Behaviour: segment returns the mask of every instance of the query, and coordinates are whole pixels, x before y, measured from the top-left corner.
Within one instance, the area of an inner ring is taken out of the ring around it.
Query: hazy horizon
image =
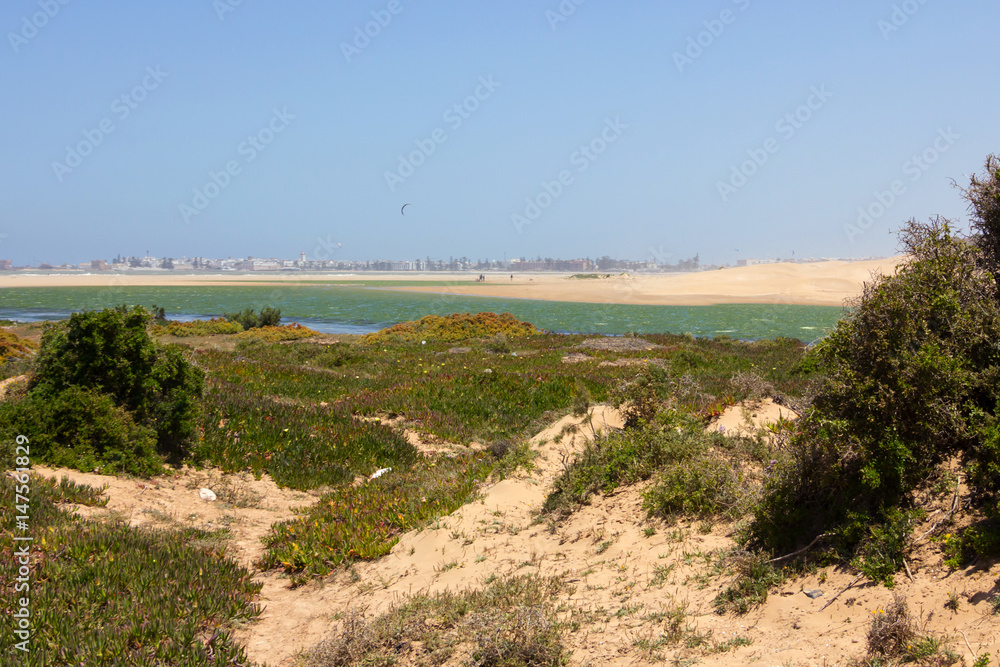
[[[381,0],[345,6],[309,2],[278,6],[232,0],[185,0],[165,6],[132,5],[99,8],[66,0],[17,0],[0,9],[4,36],[3,216],[0,220],[0,257],[21,265],[76,263],[118,255],[299,257],[360,260],[424,258],[609,257],[673,262],[698,254],[705,265],[754,258],[895,256],[894,231],[907,219],[943,215],[966,223],[966,205],[957,189],[1000,147],[992,44],[1000,7],[986,1],[947,3],[920,0],[799,4],[728,0],[676,7],[645,1],[624,6],[581,0],[482,5]]]

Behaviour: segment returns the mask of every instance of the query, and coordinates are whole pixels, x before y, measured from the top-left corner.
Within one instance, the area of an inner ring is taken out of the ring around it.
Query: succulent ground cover
[[[748,392],[746,376],[793,401],[806,399],[817,381],[801,342],[789,340],[750,342],[667,335],[646,337],[652,345],[580,347],[587,338],[538,332],[513,337],[504,317],[458,317],[451,332],[439,321],[417,341],[403,337],[335,342],[295,325],[228,333],[229,323],[178,325],[151,322],[150,333],[183,342],[186,327],[197,337],[228,339],[235,343],[217,348],[171,348],[169,359],[188,364],[205,378],[195,413],[195,435],[185,449],[186,462],[270,475],[281,485],[315,492],[318,501],[293,520],[273,525],[259,567],[285,572],[294,585],[388,552],[402,533],[447,514],[474,497],[481,484],[531,460],[522,443],[541,427],[568,412],[624,396],[642,375],[655,371],[655,381],[642,385],[649,398],[700,425]],[[133,529],[122,523],[77,519],[59,507],[62,502],[99,503],[99,493],[65,486],[37,492],[32,509],[35,530],[46,533],[33,562],[44,606],[38,609],[37,645],[44,646],[46,664],[74,664],[69,656],[88,656],[88,664],[113,664],[109,656],[124,655],[137,664],[243,664],[245,658],[229,636],[233,626],[257,615],[251,573],[226,559],[224,532]],[[140,461],[157,459],[152,429],[137,419],[100,395],[82,396],[69,407],[106,401],[107,418],[92,410],[83,426],[104,428],[128,439],[128,428],[144,430],[144,449],[130,451]],[[421,455],[397,428],[383,424],[380,418],[392,416],[427,439],[453,442],[458,455]],[[45,438],[35,461],[93,466],[92,460],[60,450],[61,438]],[[30,424],[35,405],[22,395],[0,402],[0,413],[16,415],[18,425]],[[56,610],[79,609],[85,622],[68,623]],[[554,624],[542,640],[561,656]],[[588,361],[569,365],[563,358],[586,348]],[[508,326],[506,331],[470,329],[476,322]],[[138,338],[131,339],[134,349],[158,350]],[[30,359],[18,361],[29,375],[38,371]],[[13,526],[9,502],[4,505],[4,526]],[[64,395],[88,391],[67,383]],[[7,608],[14,591],[3,588]],[[51,363],[44,370],[50,380],[56,371]],[[492,617],[487,614],[475,617],[480,626]],[[516,609],[503,623],[522,618]],[[4,433],[5,449],[15,433]],[[113,448],[130,446],[104,439]],[[370,480],[379,469],[392,471]],[[6,480],[3,494],[14,491]]]

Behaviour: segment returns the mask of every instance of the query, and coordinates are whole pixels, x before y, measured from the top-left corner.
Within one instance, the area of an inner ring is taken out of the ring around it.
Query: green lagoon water
[[[811,342],[827,334],[844,312],[841,307],[739,304],[708,306],[663,306],[580,303],[394,291],[373,286],[318,284],[284,285],[229,285],[150,287],[45,287],[0,289],[0,319],[30,320],[63,319],[73,312],[125,304],[163,307],[170,319],[200,319],[252,307],[274,306],[281,309],[283,322],[297,322],[328,333],[363,333],[430,314],[446,315],[457,312],[508,312],[543,329],[558,332],[616,334],[635,333],[690,333],[697,336],[727,336],[743,339],[789,337]]]

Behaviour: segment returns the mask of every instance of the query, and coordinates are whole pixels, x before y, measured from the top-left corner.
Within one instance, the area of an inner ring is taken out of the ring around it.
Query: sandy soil
[[[34,466],[33,471],[43,476],[58,479],[64,476],[77,483],[99,488],[106,487],[105,495],[110,499],[106,507],[75,507],[80,515],[93,518],[118,517],[133,526],[164,527],[191,526],[210,531],[228,528],[231,534],[227,555],[252,570],[254,561],[263,555],[264,549],[260,540],[268,531],[272,523],[293,518],[292,508],[314,504],[317,498],[305,492],[279,488],[266,473],[259,481],[249,473],[223,474],[216,470],[199,470],[185,468],[173,474],[149,479],[137,479],[85,473],[69,469]],[[218,495],[215,502],[204,501],[199,494],[201,488],[208,488]]]
[[[190,285],[195,286],[248,283],[261,284],[291,284],[315,281],[357,280],[454,281],[455,285],[398,287],[402,290],[577,302],[667,305],[707,305],[725,303],[758,303],[804,305],[842,305],[845,299],[859,294],[863,284],[875,273],[892,273],[904,258],[851,262],[781,263],[679,274],[613,275],[609,278],[571,279],[569,274],[536,273],[488,275],[485,283],[474,282],[479,273],[452,273],[274,274],[205,275],[99,274],[80,275],[0,273],[0,287],[65,286],[101,286]]]
[[[406,533],[388,556],[295,589],[288,588],[288,579],[274,571],[257,574],[264,585],[259,601],[266,607],[260,620],[238,631],[252,659],[272,665],[294,665],[297,653],[314,645],[336,628],[342,613],[354,609],[377,615],[415,593],[481,587],[490,575],[527,574],[566,575],[575,589],[562,597],[566,608],[590,614],[579,630],[567,638],[574,665],[633,665],[659,662],[635,644],[640,639],[655,641],[663,631],[662,623],[646,616],[681,603],[690,632],[709,633],[713,645],[740,636],[752,643],[717,654],[683,646],[663,649],[663,657],[683,663],[696,658],[699,665],[836,665],[863,654],[870,618],[891,601],[894,592],[861,580],[848,588],[856,573],[829,568],[792,580],[772,593],[764,605],[743,616],[714,614],[712,599],[732,582],[733,574],[712,570],[720,552],[734,546],[730,524],[666,524],[648,520],[642,508],[641,485],[598,498],[562,522],[537,521],[537,512],[555,477],[595,432],[621,426],[620,415],[603,405],[591,410],[592,427],[568,415],[531,439],[538,453],[537,468],[484,489],[481,497],[427,528]],[[164,515],[210,527],[228,524],[233,532],[234,556],[248,565],[261,553],[260,540],[270,522],[290,518],[292,506],[313,502],[309,495],[280,489],[267,479],[231,478],[188,470],[171,477],[144,482],[40,469],[46,475],[66,474],[78,481],[108,486],[109,510],[81,509],[86,515],[115,511],[135,523],[164,523]],[[896,576],[896,591],[904,595],[924,630],[947,636],[969,665],[983,651],[998,656],[1000,633],[989,600],[999,592],[996,568],[972,568],[956,572],[943,566],[939,547],[924,539],[908,561],[912,580],[904,573]],[[745,410],[734,407],[709,428],[727,425],[727,433],[754,429],[778,417],[795,418],[789,409],[765,402]],[[246,484],[259,496],[249,507],[234,507],[223,498],[239,499]],[[198,497],[199,485],[224,491],[216,503],[207,503]],[[943,515],[937,510],[915,534],[921,534]],[[950,592],[958,596],[958,610],[945,608]],[[814,599],[805,591],[821,591]],[[828,607],[823,606],[847,587]]]

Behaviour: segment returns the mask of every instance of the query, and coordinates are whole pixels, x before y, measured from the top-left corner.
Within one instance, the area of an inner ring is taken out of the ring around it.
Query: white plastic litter
[[[216,494],[208,488],[201,488],[199,491],[200,498],[208,502],[214,502],[217,498]]]
[[[381,476],[387,472],[391,471],[391,468],[383,468],[376,471],[371,475],[370,479],[375,479]]]

